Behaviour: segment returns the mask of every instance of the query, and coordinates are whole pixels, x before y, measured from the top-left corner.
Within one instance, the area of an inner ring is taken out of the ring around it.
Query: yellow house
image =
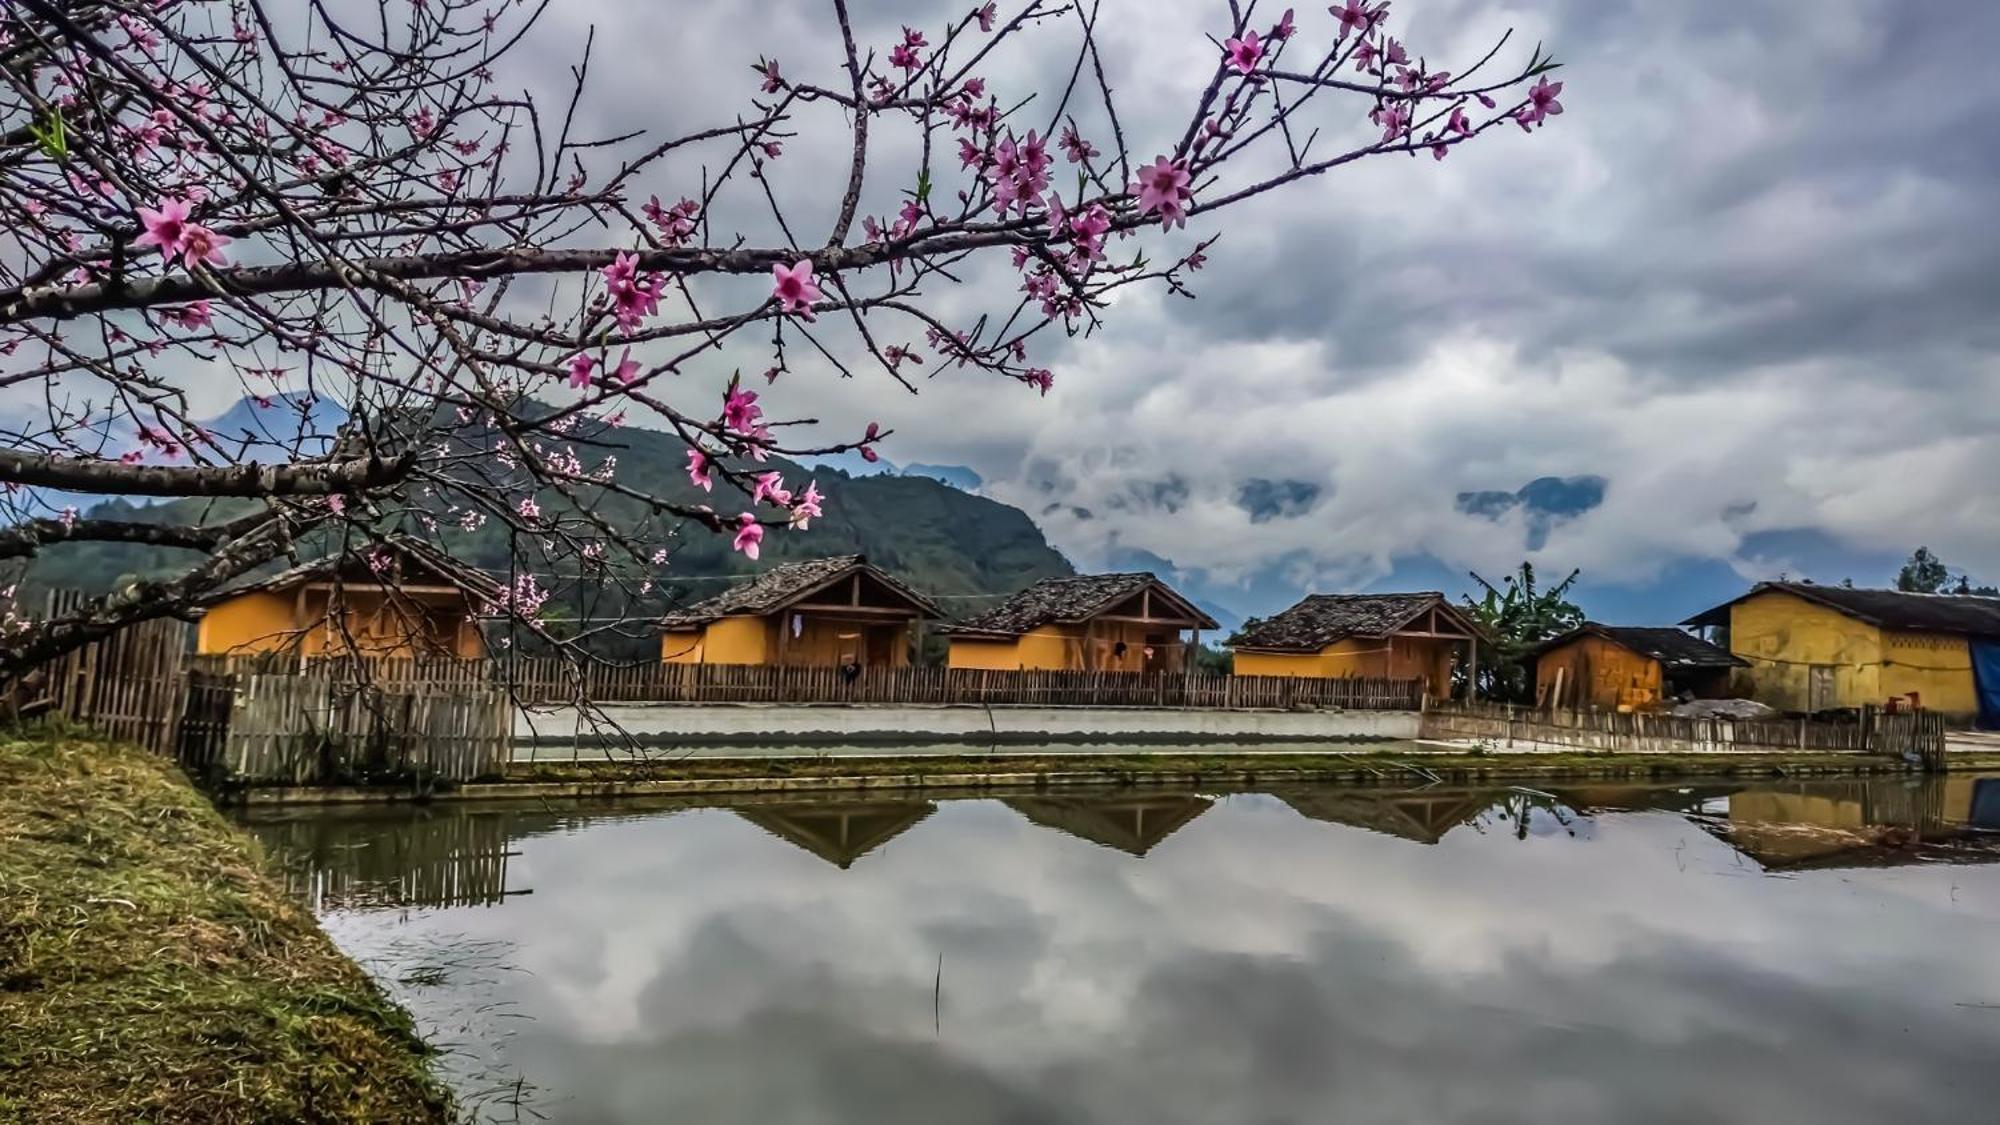
[[[1451,674],[1455,656],[1463,652],[1469,672],[1477,673],[1479,628],[1439,592],[1416,593],[1312,595],[1277,615],[1251,621],[1226,643],[1234,652],[1234,673],[1241,676],[1422,678],[1430,695],[1443,698],[1451,694]]]
[[[1781,710],[1806,713],[1873,705],[1920,706],[1962,721],[1978,716],[1990,724],[2000,723],[2000,643],[2000,599],[1776,582],[1759,584],[1743,596],[1691,618],[1684,624],[1712,629],[1711,639],[1745,662],[1751,697]],[[1975,663],[1989,673],[1983,678],[1975,672]]]
[[[1152,574],[1143,572],[1045,578],[981,614],[941,630],[949,637],[948,665],[953,668],[992,670],[1084,670],[1155,673],[1184,671],[1201,630],[1219,627],[1212,618]]]
[[[934,604],[890,575],[868,564],[862,555],[847,555],[789,563],[770,568],[713,597],[663,617],[662,660],[667,663],[754,665],[895,667],[908,665],[913,631],[922,620],[941,616]]]
[[[1726,698],[1732,669],[1746,665],[1727,651],[1679,629],[1588,624],[1543,643],[1534,651],[1537,703],[1551,707],[1589,707],[1620,710],[1644,709],[1686,695],[1698,698]]]
[[[474,660],[485,654],[478,623],[482,606],[496,598],[500,589],[492,579],[415,539],[397,538],[388,543],[330,557],[232,587],[201,614],[197,635],[197,653],[223,655],[291,651],[302,655],[351,654],[385,657],[455,657]]]

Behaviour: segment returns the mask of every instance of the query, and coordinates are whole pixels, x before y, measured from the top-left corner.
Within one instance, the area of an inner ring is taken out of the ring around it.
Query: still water
[[[579,1122],[1138,1122],[1847,1122],[2000,1120],[2000,865],[1999,778],[1944,781],[1467,790],[1306,788],[1243,793],[1132,792],[904,801],[827,799],[379,812],[289,811],[248,820],[337,939],[416,1013],[466,1098],[487,1118]]]

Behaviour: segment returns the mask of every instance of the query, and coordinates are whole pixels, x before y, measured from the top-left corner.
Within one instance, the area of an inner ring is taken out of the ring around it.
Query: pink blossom
[[[985,152],[969,138],[959,138],[959,156],[962,168],[977,168],[982,165],[985,159]]]
[[[982,32],[992,32],[996,14],[996,4],[991,1],[974,10],[973,15],[976,18]]]
[[[327,510],[336,515],[343,514],[346,507],[345,498],[339,495],[329,495],[325,502]]]
[[[1358,43],[1353,53],[1353,59],[1356,69],[1365,72],[1372,71],[1377,55],[1377,50],[1371,41],[1363,40]]]
[[[1249,75],[1254,71],[1264,55],[1264,47],[1255,31],[1248,31],[1240,38],[1232,38],[1225,41],[1225,55],[1229,66],[1242,74]]]
[[[701,449],[690,447],[687,452],[687,463],[686,470],[691,483],[705,491],[712,491],[712,477],[713,467],[710,459]]]
[[[793,498],[791,492],[783,487],[781,473],[774,471],[757,475],[752,495],[752,503],[759,503],[768,500],[776,506],[788,506]]]
[[[588,386],[596,365],[596,359],[585,353],[578,353],[569,360],[567,365],[569,386],[575,389],[581,389]]]
[[[65,505],[60,511],[58,519],[66,530],[73,529],[79,517],[78,509],[74,506]],[[10,592],[13,587],[9,587]]]
[[[878,422],[869,422],[866,428],[859,452],[864,461],[874,464],[880,457],[872,447],[880,437],[880,427]]]
[[[428,139],[435,130],[437,125],[437,120],[430,108],[426,106],[421,108],[409,119],[408,126],[409,131],[416,140],[421,141]]]
[[[628,332],[637,328],[645,317],[656,314],[665,279],[657,274],[639,275],[637,254],[620,252],[602,273],[613,308],[614,317],[622,330]]]
[[[1160,213],[1164,225],[1170,226],[1179,221],[1184,221],[1186,207],[1191,201],[1190,185],[1191,177],[1187,169],[1164,156],[1159,156],[1154,164],[1141,167],[1132,188],[1137,194],[1141,214]]]
[[[394,557],[383,547],[378,546],[371,549],[367,557],[367,563],[372,573],[378,577],[387,577],[394,566]]]
[[[625,349],[621,354],[620,361],[612,374],[621,385],[629,385],[637,379],[640,373],[641,364],[630,356],[629,349]]]
[[[739,528],[733,540],[733,549],[737,550],[753,561],[759,559],[760,545],[764,535],[764,528],[758,523],[753,513],[745,512],[739,516]]]
[[[161,309],[160,313],[163,318],[180,327],[190,329],[207,327],[212,323],[211,308],[209,299],[200,299],[188,305]]]
[[[1386,5],[1374,10],[1363,0],[1346,0],[1345,6],[1329,6],[1329,12],[1335,16],[1339,26],[1337,40],[1344,41],[1350,32],[1367,35],[1381,17]]]
[[[1445,132],[1456,132],[1463,136],[1472,136],[1473,129],[1464,111],[1462,106],[1455,106],[1452,111],[1445,126]]]
[[[184,266],[190,269],[201,263],[216,266],[228,264],[221,248],[233,240],[218,234],[199,224],[187,223],[184,228],[181,244],[181,255]]]
[[[531,521],[540,518],[540,509],[534,497],[525,497],[519,503],[517,509],[519,515],[523,518]]]
[[[781,76],[778,60],[761,61],[754,69],[763,75],[762,92],[771,93],[779,92],[783,87],[783,80]]]
[[[1273,27],[1270,37],[1281,41],[1289,39],[1296,31],[1294,23],[1294,9],[1287,8],[1283,14],[1278,24]]]
[[[1042,367],[1028,370],[1023,376],[1023,381],[1032,386],[1037,387],[1042,395],[1046,396],[1053,384],[1053,373],[1049,370]]]
[[[1408,63],[1408,55],[1406,49],[1402,43],[1396,39],[1389,37],[1381,55],[1387,65],[1401,65]]]
[[[157,246],[165,258],[171,259],[179,252],[192,205],[180,199],[167,198],[161,200],[156,208],[139,207],[138,212],[143,231],[133,242],[134,247]]]
[[[1071,163],[1080,164],[1095,156],[1099,155],[1099,151],[1077,133],[1073,126],[1065,126],[1060,138],[1060,145],[1064,152],[1066,159]]]
[[[732,431],[747,435],[753,432],[762,413],[761,407],[757,406],[758,393],[732,386],[726,395],[723,416],[724,425]]]
[[[1563,90],[1564,84],[1560,82],[1552,83],[1544,76],[1529,92],[1529,104],[1525,112],[1531,122],[1538,124],[1543,123],[1547,117],[1561,115],[1564,111],[1562,104],[1557,99]]]
[[[815,280],[812,262],[808,259],[802,259],[789,268],[775,263],[771,269],[774,281],[773,295],[780,303],[783,312],[798,315],[809,321],[814,319],[812,305],[822,299],[823,293]]]
[[[1383,143],[1394,141],[1409,129],[1409,112],[1400,105],[1391,104],[1377,107],[1370,115],[1371,119],[1384,129]]]
[[[794,528],[801,531],[808,530],[810,519],[819,518],[823,514],[821,503],[823,497],[816,488],[816,481],[809,480],[808,484],[793,506],[790,517],[790,521]]]
[[[448,168],[438,171],[434,177],[434,182],[440,191],[447,195],[455,193],[458,189],[460,181],[460,170]]]

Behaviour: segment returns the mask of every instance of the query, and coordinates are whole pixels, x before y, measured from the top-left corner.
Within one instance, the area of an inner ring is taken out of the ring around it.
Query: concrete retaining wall
[[[1029,707],[670,704],[606,704],[588,716],[573,708],[520,710],[515,716],[516,760],[567,755],[577,749],[613,745],[726,750],[729,756],[793,753],[808,745],[817,753],[925,752],[963,754],[970,747],[980,749],[1031,748],[1041,753],[1071,746],[1082,752],[1122,749],[1297,745],[1301,744],[1406,741],[1417,736],[1418,713],[1406,711],[1253,711]]]

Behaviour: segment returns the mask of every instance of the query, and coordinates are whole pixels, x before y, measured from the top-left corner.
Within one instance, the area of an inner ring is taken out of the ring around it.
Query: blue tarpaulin
[[[1987,729],[2000,729],[2000,640],[1973,640],[1970,645],[1976,693],[1979,701],[1979,725]]]

